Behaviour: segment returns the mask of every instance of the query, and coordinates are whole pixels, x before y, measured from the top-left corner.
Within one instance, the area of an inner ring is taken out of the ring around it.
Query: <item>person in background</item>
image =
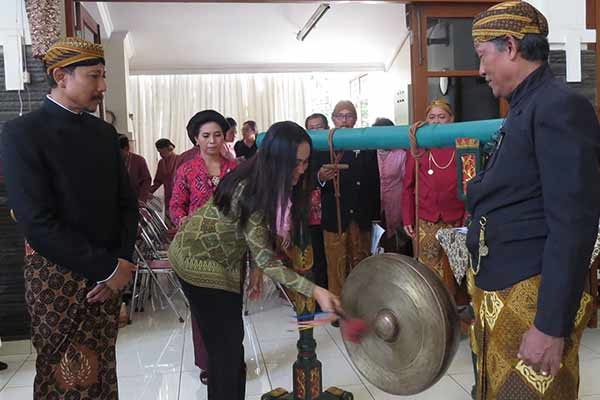
[[[402,201],[402,219],[405,231],[416,243],[418,251],[415,255],[420,262],[426,265],[440,276],[452,294],[456,294],[457,288],[456,282],[448,263],[444,262],[445,254],[436,237],[438,229],[462,226],[465,218],[465,205],[458,197],[458,178],[454,147],[444,148],[426,149],[422,154],[419,161],[419,170],[416,172],[416,161],[412,154],[408,156],[403,184]],[[454,113],[447,101],[443,99],[436,99],[430,103],[426,111],[426,123],[431,124],[446,124],[454,122]],[[418,187],[419,198],[415,201],[416,185],[415,173],[418,173]],[[415,210],[418,201],[418,222]]]
[[[243,139],[235,143],[234,148],[236,155],[236,157],[245,159],[246,160],[252,157],[257,151],[256,137],[257,133],[257,126],[255,121],[250,120],[243,123],[242,127],[242,131]]]
[[[224,145],[222,151],[222,155],[226,158],[232,160],[236,159],[236,153],[234,148],[235,140],[237,133],[237,122],[231,117],[227,117],[226,119],[230,128],[225,132]]]
[[[407,153],[405,149],[384,150],[380,149],[377,152],[380,180],[381,216],[384,227],[386,231],[385,235],[381,240],[381,244],[386,252],[393,252],[408,255],[412,255],[412,248],[410,239],[403,230],[402,215],[400,204],[402,203],[402,184],[405,173]],[[386,118],[377,118],[373,126],[394,126],[393,122]]]
[[[129,140],[127,136],[123,134],[119,134],[119,143],[124,163],[128,173],[130,182],[139,202],[144,203],[150,198],[150,190],[152,179],[145,159],[141,156],[130,151]]]
[[[236,160],[228,160],[222,156],[222,148],[224,144],[225,132],[229,129],[229,125],[223,116],[214,110],[204,110],[194,115],[187,124],[188,137],[196,144],[201,157],[195,157],[179,166],[176,173],[172,196],[170,202],[170,214],[172,221],[177,228],[181,227],[187,219],[191,215],[208,201],[222,178],[237,166]],[[208,362],[206,352],[198,324],[198,320],[192,316],[192,326],[195,355],[195,363],[202,371],[200,375],[201,382],[205,384],[208,382]]]
[[[376,151],[342,151],[335,154],[337,162],[350,166],[345,170],[338,171],[323,165],[331,163],[329,152],[321,152],[317,177],[318,181],[321,186],[322,212],[321,222],[324,233],[324,241],[328,272],[328,288],[332,293],[339,295],[348,274],[359,262],[370,255],[372,226],[372,220],[379,220],[380,208],[379,174]],[[336,135],[344,135],[344,128],[353,128],[357,120],[356,107],[349,101],[341,101],[336,104],[332,114],[333,123],[337,129]],[[340,209],[341,221],[338,222],[334,180],[339,173]]]
[[[155,146],[161,158],[159,161],[153,183],[150,188],[150,192],[153,193],[162,186],[164,187],[165,216],[169,219],[169,215],[168,210],[173,188],[174,177],[178,163],[178,155],[174,152],[175,146],[169,139],[163,138],[156,141]]]
[[[323,234],[321,223],[322,210],[321,205],[321,187],[314,178],[310,181],[314,182],[314,188],[311,192],[311,199],[309,218],[309,228],[313,252],[313,271],[314,282],[318,285],[324,287],[328,287],[327,270],[327,260],[325,254]],[[329,129],[328,121],[326,116],[320,113],[314,113],[307,117],[305,121],[305,126],[307,130],[322,130]],[[310,177],[316,177],[316,172],[315,168],[318,162],[317,155],[315,151],[311,157],[311,166]]]
[[[329,129],[328,119],[324,114],[320,113],[313,113],[306,118],[305,123],[305,128],[308,130],[320,130]]]

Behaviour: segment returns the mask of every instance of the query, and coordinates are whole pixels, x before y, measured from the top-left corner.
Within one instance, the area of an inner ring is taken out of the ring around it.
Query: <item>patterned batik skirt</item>
[[[516,357],[524,334],[533,324],[537,307],[537,296],[542,276],[538,275],[500,291],[484,291],[475,287],[473,294],[473,302],[477,319],[474,328],[478,359],[478,400],[574,400],[578,399],[579,377],[579,364],[578,351],[582,334],[592,313],[593,304],[591,296],[584,292],[582,296],[573,331],[565,340],[564,354],[559,374],[555,377],[538,374]]]
[[[346,230],[340,235],[336,232],[323,231],[325,252],[327,264],[328,289],[337,296],[341,295],[342,289],[346,278],[353,268],[361,261],[370,255],[371,235],[371,231],[362,231],[356,222],[351,222]]]
[[[117,296],[103,303],[87,304],[86,296],[91,288],[86,279],[50,262],[38,254],[32,254],[25,257],[25,291],[27,307],[31,317],[32,335],[32,343],[37,352],[36,373],[34,384],[34,400],[75,400],[84,399],[113,400],[118,398],[115,351],[118,327],[118,318],[121,299]]]
[[[456,281],[446,257],[444,251],[436,237],[437,232],[441,229],[452,228],[460,226],[462,221],[450,222],[446,222],[442,221],[434,222],[419,219],[418,230],[419,250],[418,261],[427,266],[439,275],[444,282],[450,293],[454,296],[458,290]]]

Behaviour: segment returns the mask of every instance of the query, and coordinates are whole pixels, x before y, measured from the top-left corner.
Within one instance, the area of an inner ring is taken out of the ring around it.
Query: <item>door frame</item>
[[[457,3],[435,4],[411,4],[407,6],[408,20],[408,26],[412,36],[411,45],[412,107],[412,121],[418,121],[424,118],[428,102],[429,78],[440,77],[479,77],[479,70],[471,70],[430,71],[427,67],[427,18],[431,17],[452,18],[471,18],[500,1],[487,1],[474,4]],[[499,112],[502,117],[507,114],[507,104],[501,100]]]

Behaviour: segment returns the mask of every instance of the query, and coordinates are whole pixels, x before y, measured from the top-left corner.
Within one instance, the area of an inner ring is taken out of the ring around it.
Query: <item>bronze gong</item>
[[[369,328],[360,343],[344,342],[352,362],[365,378],[383,391],[397,395],[410,395],[419,393],[431,387],[444,375],[456,352],[460,336],[459,319],[454,301],[438,276],[426,266],[409,257],[391,253],[367,257],[355,267],[346,280],[342,293],[342,305],[348,317],[364,319]]]

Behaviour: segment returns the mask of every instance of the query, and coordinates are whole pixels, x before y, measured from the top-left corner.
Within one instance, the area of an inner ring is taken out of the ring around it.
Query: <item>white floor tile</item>
[[[6,385],[20,368],[27,359],[27,355],[13,355],[11,356],[1,356],[0,360],[7,364],[8,368],[0,372],[0,391]]]
[[[33,386],[29,387],[6,387],[4,390],[0,391],[0,400],[31,400],[33,397]]]
[[[374,399],[370,392],[369,391],[365,386],[361,384],[361,385],[338,386],[337,387],[353,394],[354,398],[354,400],[372,400]],[[325,390],[328,388],[326,387],[323,389]]]
[[[20,340],[16,341],[3,341],[0,347],[0,357],[8,356],[13,355],[27,355],[31,354],[32,350],[31,340]]]
[[[583,334],[581,344],[585,347],[590,351],[597,355],[597,357],[600,357],[600,327],[595,329],[586,329]]]
[[[600,381],[599,377],[600,365],[600,359],[591,359],[593,360],[581,361],[580,364],[580,373],[581,381],[579,395],[582,396],[591,395],[595,395],[600,394]]]
[[[432,388],[422,393],[412,396],[400,397],[386,393],[378,389],[368,382],[366,385],[375,400],[438,400],[442,399],[447,400],[471,400],[470,394],[468,393],[457,383],[448,376],[444,376],[441,380],[436,383]]]
[[[473,367],[471,351],[470,344],[468,338],[460,341],[458,349],[456,354],[447,372],[448,375],[468,373],[473,371]]]
[[[463,389],[469,393],[470,393],[475,382],[475,378],[473,372],[469,372],[471,373],[466,373],[451,375],[450,377],[458,383]]]
[[[246,396],[259,396],[272,390],[271,382],[268,375],[267,368],[263,365],[260,370],[260,374],[258,375],[254,372],[250,370],[247,371],[246,390]]]
[[[179,371],[183,354],[182,349],[182,332],[173,331],[164,337],[144,338],[121,341],[117,346],[117,370],[118,376],[134,376],[145,375],[152,372],[161,373],[170,373]]]
[[[170,373],[166,374],[154,373],[145,376],[123,377],[119,377],[119,397],[125,399],[130,400],[171,400],[186,399],[203,400],[207,398],[206,387],[201,384],[197,377],[193,377],[187,373],[183,373],[181,377],[181,386],[179,373]]]
[[[266,363],[273,365],[291,365],[296,361],[298,353],[297,346],[298,337],[294,338],[286,338],[275,340],[264,340],[260,341],[260,348]],[[316,351],[318,359],[327,358],[343,357],[338,347],[329,335],[316,337],[317,346]]]
[[[25,361],[22,365],[16,372],[6,385],[6,387],[33,386],[35,375],[35,361]]]

